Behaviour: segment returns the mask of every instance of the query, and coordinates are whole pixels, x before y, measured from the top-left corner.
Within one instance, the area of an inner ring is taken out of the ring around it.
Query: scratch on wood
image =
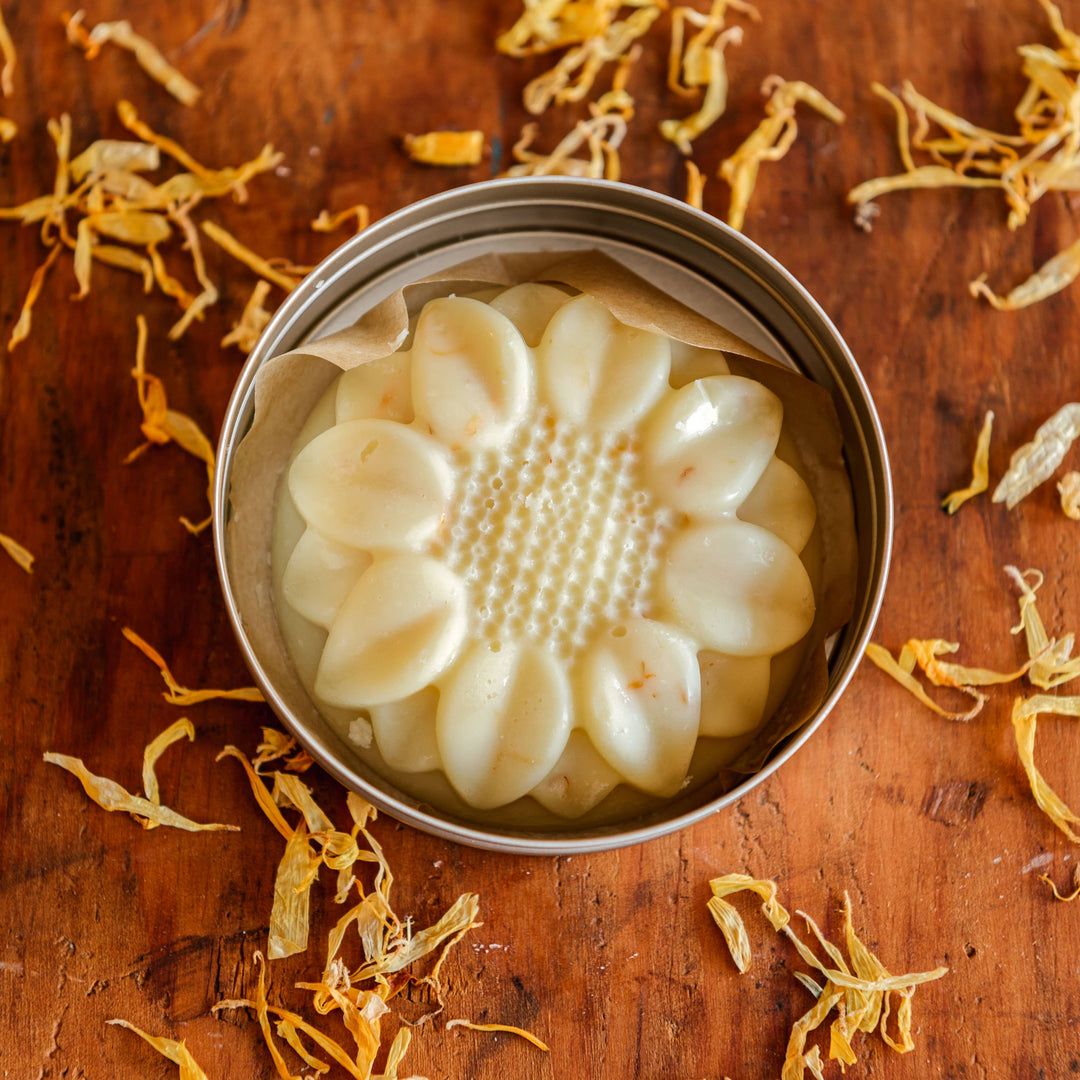
[[[923,800],[922,811],[928,818],[949,826],[958,826],[975,819],[982,810],[988,791],[987,785],[974,781],[952,781],[940,787],[932,786]]]

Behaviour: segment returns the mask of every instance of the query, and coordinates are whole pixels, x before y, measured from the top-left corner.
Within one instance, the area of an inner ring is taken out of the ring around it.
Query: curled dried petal
[[[987,489],[989,484],[989,449],[994,413],[989,409],[985,415],[983,426],[978,437],[972,467],[972,478],[968,487],[950,493],[943,501],[943,507],[950,515],[955,513],[966,501]]]
[[[73,16],[65,13],[61,16],[67,28],[69,42],[83,48],[87,59],[93,59],[105,43],[112,43],[131,52],[140,66],[151,77],[182,103],[189,106],[193,105],[200,95],[200,89],[168,62],[155,45],[135,32],[128,21],[101,22],[88,32],[81,25],[82,11]]]
[[[185,1042],[151,1035],[126,1020],[117,1018],[106,1021],[107,1024],[121,1026],[137,1034],[160,1054],[179,1066],[179,1080],[207,1080],[207,1076],[188,1050]]]
[[[494,1032],[505,1032],[515,1034],[525,1039],[543,1051],[548,1052],[550,1048],[535,1035],[521,1028],[509,1025],[497,1023],[475,1023],[465,1019],[451,1019],[445,1024],[448,1030],[455,1027],[462,1027],[472,1030]]]

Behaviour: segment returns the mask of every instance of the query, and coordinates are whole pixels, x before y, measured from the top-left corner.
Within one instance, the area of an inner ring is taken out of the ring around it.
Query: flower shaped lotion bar
[[[441,770],[462,800],[478,809],[496,808],[530,795],[556,815],[578,817],[623,782],[652,796],[670,797],[684,786],[698,739],[741,735],[760,724],[770,689],[770,658],[801,641],[813,622],[816,601],[800,555],[815,525],[815,502],[796,469],[776,456],[783,420],[781,402],[754,380],[728,374],[722,357],[619,322],[596,299],[527,283],[506,290],[487,303],[459,296],[432,300],[422,309],[409,348],[344,373],[332,390],[331,415],[291,459],[286,489],[305,526],[280,576],[282,602],[325,635],[309,687],[319,706],[357,717],[389,767],[407,773]],[[680,374],[704,368],[717,373],[686,381]]]

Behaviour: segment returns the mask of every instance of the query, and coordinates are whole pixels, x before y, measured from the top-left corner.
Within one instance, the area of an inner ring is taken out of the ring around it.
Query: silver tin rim
[[[616,182],[555,177],[494,180],[446,192],[397,211],[346,242],[313,270],[274,314],[238,378],[221,428],[214,491],[214,552],[229,617],[248,666],[274,712],[327,772],[394,818],[432,834],[483,849],[537,855],[580,854],[631,845],[677,831],[735,803],[789,760],[817,729],[849,683],[868,642],[880,610],[891,554],[893,515],[891,476],[883,431],[866,383],[847,345],[827,315],[799,282],[759,246],[714,218],[668,196]],[[683,267],[719,291],[737,293],[739,303],[751,310],[802,372],[826,386],[836,400],[856,501],[860,553],[855,610],[831,654],[829,691],[814,716],[775,751],[763,768],[718,798],[671,817],[632,828],[602,827],[583,833],[531,834],[513,830],[502,832],[429,812],[378,789],[338,759],[332,748],[300,725],[266,676],[244,630],[229,575],[225,547],[232,456],[252,421],[255,374],[264,362],[328,331],[327,315],[376,285],[389,292],[432,271],[422,260],[506,237],[531,236],[573,235],[587,247],[601,241],[615,248],[635,249]]]

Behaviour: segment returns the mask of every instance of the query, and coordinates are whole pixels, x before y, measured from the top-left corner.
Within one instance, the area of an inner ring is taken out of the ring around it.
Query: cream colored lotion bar
[[[699,739],[733,740],[756,730],[784,691],[775,680],[798,665],[773,662],[796,651],[815,619],[815,591],[801,555],[815,529],[815,500],[784,447],[782,403],[760,382],[730,373],[723,355],[620,323],[597,298],[531,282],[477,297],[440,297],[424,305],[405,348],[347,371],[334,381],[296,443],[280,496],[274,574],[282,634],[311,697],[363,750],[372,747],[399,774],[441,772],[466,805],[488,811],[529,796],[564,819],[585,815],[621,783],[649,796],[669,798],[685,786]]]

